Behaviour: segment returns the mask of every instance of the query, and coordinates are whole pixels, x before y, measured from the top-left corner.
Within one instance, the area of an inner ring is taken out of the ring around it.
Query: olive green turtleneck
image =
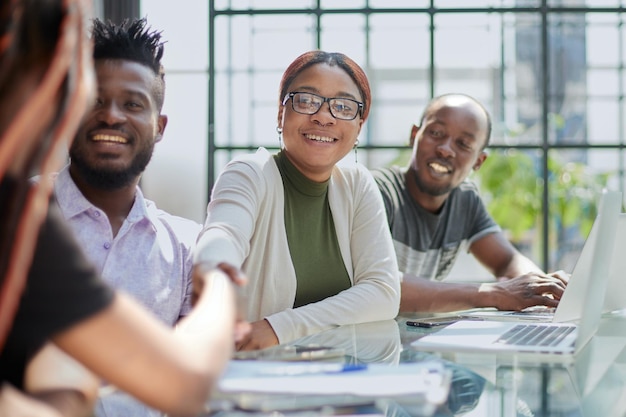
[[[310,180],[297,169],[281,151],[274,157],[283,180],[285,205],[284,215],[288,244],[297,279],[297,288],[294,308],[321,300],[334,295],[350,287],[351,283],[342,258],[337,238],[333,219],[328,200],[328,185],[330,180],[321,183]]]

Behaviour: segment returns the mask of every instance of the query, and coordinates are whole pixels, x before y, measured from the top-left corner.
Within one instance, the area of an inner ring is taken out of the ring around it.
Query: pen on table
[[[282,366],[265,369],[260,371],[258,375],[269,376],[293,376],[300,375],[323,374],[330,374],[341,373],[364,370],[367,369],[367,365],[363,364],[339,364],[332,363],[328,364],[312,364],[298,365]]]

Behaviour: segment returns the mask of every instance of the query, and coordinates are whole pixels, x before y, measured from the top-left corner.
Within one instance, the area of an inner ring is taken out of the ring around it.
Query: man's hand
[[[558,271],[550,274],[530,273],[509,279],[501,279],[494,283],[481,284],[480,292],[487,294],[492,300],[490,304],[500,310],[513,310],[517,311],[534,306],[540,306],[555,307],[558,305],[569,279],[569,275],[562,271]]]
[[[235,332],[234,337],[235,343],[239,343],[247,337],[251,331],[251,324],[246,320],[247,300],[243,294],[242,288],[247,284],[247,278],[242,274],[240,270],[231,265],[224,263],[219,263],[218,268],[225,273],[237,287],[237,321],[235,327]],[[195,306],[203,291],[206,280],[210,274],[212,269],[203,264],[199,264],[194,266],[192,274],[193,288],[191,303]]]
[[[548,276],[556,278],[560,280],[566,285],[568,284],[571,275],[566,272],[562,270],[559,270],[548,274]]]
[[[198,264],[193,266],[192,277],[193,289],[191,303],[195,306],[203,290],[205,281],[212,270],[213,269],[204,264]],[[224,263],[220,263],[217,267],[227,275],[237,287],[244,287],[247,283],[247,278],[242,274],[240,270],[231,265]]]
[[[279,341],[269,322],[264,319],[251,323],[251,331],[241,340],[236,343],[236,350],[241,351],[254,350],[267,348],[279,344]]]

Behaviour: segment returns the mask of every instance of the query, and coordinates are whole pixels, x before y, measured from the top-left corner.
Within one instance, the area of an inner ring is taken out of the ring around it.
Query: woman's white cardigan
[[[204,262],[212,266],[225,262],[242,269],[249,281],[246,289],[247,299],[247,318],[251,321],[267,318],[281,343],[340,325],[375,321],[393,318],[398,314],[400,298],[400,278],[382,198],[369,171],[361,165],[335,166],[329,183],[328,196],[341,254],[352,283],[352,287],[326,299],[293,309],[296,291],[296,277],[289,250],[284,221],[284,193],[282,179],[273,157],[266,149],[260,148],[256,153],[236,158],[227,165],[215,183],[207,210],[207,218],[196,249],[195,263]]]

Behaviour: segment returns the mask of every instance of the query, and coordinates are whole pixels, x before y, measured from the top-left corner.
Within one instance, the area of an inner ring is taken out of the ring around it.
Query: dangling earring
[[[283,150],[282,149],[282,135],[283,129],[279,126],[276,127],[276,132],[278,133],[279,145],[279,149]]]
[[[358,163],[358,159],[357,150],[359,142],[358,138],[354,143],[354,148],[353,146],[355,153],[355,163]]]

